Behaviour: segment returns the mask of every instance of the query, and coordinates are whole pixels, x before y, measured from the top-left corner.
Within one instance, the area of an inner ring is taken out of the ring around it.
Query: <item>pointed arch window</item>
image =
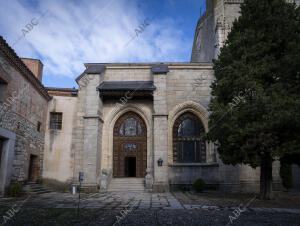
[[[200,163],[206,161],[206,145],[204,140],[201,136],[202,133],[204,133],[204,127],[200,119],[195,115],[191,113],[184,113],[175,121],[173,129],[173,158],[174,162],[183,163]]]
[[[131,118],[127,118],[121,125],[119,131],[119,136],[142,136],[142,128],[140,122],[138,122],[135,118],[129,117]]]

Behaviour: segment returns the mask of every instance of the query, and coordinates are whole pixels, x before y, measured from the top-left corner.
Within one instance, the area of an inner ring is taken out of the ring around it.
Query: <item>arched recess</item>
[[[133,112],[127,112],[120,117],[116,122],[114,127],[113,138],[113,177],[145,177],[146,173],[147,163],[147,132],[146,125],[142,118],[137,114]]]
[[[173,128],[173,137],[172,135],[173,143],[173,161],[177,163],[206,163],[206,145],[203,136],[204,132],[205,132],[203,124],[198,116],[190,112],[186,112],[179,116],[175,121]]]
[[[174,124],[177,118],[184,114],[189,112],[197,116],[201,121],[204,127],[205,132],[208,132],[208,113],[206,109],[201,105],[200,104],[193,101],[188,101],[177,105],[171,110],[169,114],[168,127],[168,162],[170,165],[174,164],[173,157],[173,130]],[[213,162],[214,160],[214,147],[212,143],[210,143],[206,142],[206,162]]]
[[[117,106],[110,111],[105,115],[104,120],[102,139],[102,146],[101,165],[100,174],[102,168],[108,169],[112,171],[113,169],[113,133],[115,125],[117,121],[120,117],[128,112],[133,112],[140,116],[144,122],[146,126],[147,134],[147,167],[152,169],[152,135],[151,130],[152,126],[151,119],[151,109],[146,108],[143,106],[136,104],[127,104],[123,106]]]

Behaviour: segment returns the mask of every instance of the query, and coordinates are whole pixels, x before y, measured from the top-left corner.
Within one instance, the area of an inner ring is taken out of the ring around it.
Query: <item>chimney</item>
[[[41,83],[42,81],[42,75],[43,69],[43,65],[40,60],[36,59],[22,58],[21,59],[23,62],[30,70]]]

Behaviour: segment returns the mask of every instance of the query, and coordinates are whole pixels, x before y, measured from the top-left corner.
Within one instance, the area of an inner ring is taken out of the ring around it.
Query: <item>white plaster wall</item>
[[[73,162],[71,154],[72,140],[73,124],[75,113],[77,109],[77,97],[54,96],[52,100],[48,104],[48,112],[46,124],[45,142],[44,161],[43,178],[54,179],[63,182],[72,179],[73,174],[72,169],[72,162]],[[50,112],[63,112],[62,130],[49,130],[50,122]]]

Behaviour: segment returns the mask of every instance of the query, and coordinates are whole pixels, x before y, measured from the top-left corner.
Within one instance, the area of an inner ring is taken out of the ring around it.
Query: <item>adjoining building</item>
[[[22,59],[17,56],[13,49],[9,47],[5,40],[0,36],[0,195],[3,195],[5,191],[11,182],[37,181],[41,180],[43,161],[43,157],[45,130],[45,125],[47,113],[47,104],[50,98],[45,88],[41,83],[43,66],[39,60],[31,59]]]

